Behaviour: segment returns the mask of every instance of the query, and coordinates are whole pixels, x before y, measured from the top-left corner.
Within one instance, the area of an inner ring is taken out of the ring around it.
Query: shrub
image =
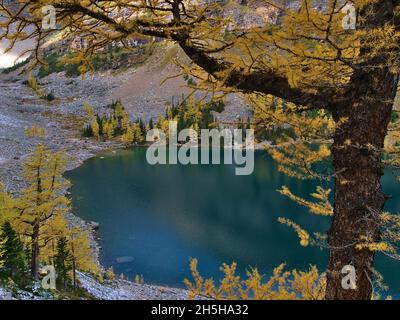
[[[41,97],[43,99],[48,101],[52,101],[55,100],[54,92],[52,90],[51,92]]]

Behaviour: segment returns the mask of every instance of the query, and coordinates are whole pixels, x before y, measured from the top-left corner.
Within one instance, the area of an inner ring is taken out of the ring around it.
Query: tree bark
[[[74,246],[73,241],[71,244],[72,262],[73,280],[73,287],[75,291],[77,287],[76,269],[76,260]]]
[[[334,216],[328,238],[330,249],[330,255],[327,276],[326,300],[341,299],[362,300],[371,298],[372,288],[374,252],[367,249],[357,250],[356,245],[363,242],[363,238],[367,238],[371,241],[379,241],[380,234],[379,217],[383,209],[386,198],[382,191],[380,179],[383,174],[383,165],[381,160],[382,152],[398,83],[398,77],[391,74],[386,70],[381,69],[373,72],[362,71],[356,72],[353,78],[353,84],[345,99],[334,107],[334,117],[337,122],[344,118],[349,119],[338,130],[332,146],[333,164],[335,171]],[[342,268],[347,265],[355,267],[356,277],[356,289],[345,289],[342,285],[342,279],[347,275],[341,273]]]
[[[34,280],[38,280],[39,276],[39,225],[37,222],[33,227],[32,239],[31,250],[32,257],[31,258],[31,275],[33,279]]]
[[[76,290],[77,286],[76,268],[76,262],[74,257],[73,260],[72,264],[73,272],[73,289]]]

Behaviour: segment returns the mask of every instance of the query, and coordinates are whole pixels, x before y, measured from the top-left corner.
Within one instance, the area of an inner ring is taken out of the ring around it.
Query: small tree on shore
[[[39,275],[40,249],[47,246],[50,241],[60,236],[65,228],[65,221],[64,216],[69,207],[70,201],[64,196],[63,191],[68,185],[68,182],[63,179],[62,174],[65,169],[66,161],[64,153],[54,153],[47,149],[42,145],[38,145],[33,152],[27,159],[24,164],[25,178],[29,186],[22,190],[22,195],[14,200],[16,209],[18,213],[15,219],[15,223],[17,232],[25,237],[31,249],[31,275],[33,279],[37,280]]]
[[[26,258],[23,245],[19,238],[19,237],[12,227],[10,222],[6,221],[2,226],[0,232],[0,260],[2,260],[2,264],[0,267],[0,277],[7,279],[8,278],[13,279],[16,283],[21,284],[27,279],[27,267]]]
[[[71,273],[73,269],[74,264],[73,257],[68,247],[69,247],[66,237],[60,237],[57,242],[57,252],[54,258],[54,264],[57,275],[57,282],[61,285],[64,290],[67,290],[68,286],[71,282]]]

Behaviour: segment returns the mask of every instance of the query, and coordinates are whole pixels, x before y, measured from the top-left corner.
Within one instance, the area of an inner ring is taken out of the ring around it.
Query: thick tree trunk
[[[32,256],[31,259],[31,275],[34,280],[38,280],[39,276],[39,225],[35,224],[33,228],[32,238],[31,251]]]
[[[386,198],[381,189],[380,179],[383,174],[383,167],[381,159],[384,142],[391,116],[391,112],[397,88],[398,79],[386,70],[356,73],[353,79],[353,87],[346,96],[346,102],[341,102],[334,106],[334,116],[336,121],[347,117],[345,124],[338,128],[332,148],[333,162],[335,173],[334,216],[331,228],[329,232],[330,258],[328,267],[326,299],[370,299],[372,291],[372,272],[374,257],[374,253],[367,249],[358,250],[355,246],[365,238],[375,241],[379,241],[379,216],[382,211]],[[342,285],[342,279],[348,274],[342,274],[342,269],[347,265],[354,266],[356,274],[356,289],[345,289]]]

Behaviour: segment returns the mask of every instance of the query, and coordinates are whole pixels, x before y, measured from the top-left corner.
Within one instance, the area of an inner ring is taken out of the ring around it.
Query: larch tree
[[[25,272],[25,260],[30,260],[30,269],[32,278],[38,280],[40,263],[61,264],[71,264],[74,289],[77,285],[76,269],[97,273],[98,269],[95,259],[95,254],[91,247],[89,233],[77,226],[73,226],[64,216],[70,209],[70,201],[63,193],[70,184],[62,175],[65,170],[67,158],[64,153],[51,151],[39,143],[23,163],[26,187],[16,196],[12,196],[0,183],[0,222],[2,227],[0,231],[0,268],[16,282],[23,283],[27,278]],[[61,239],[66,239],[67,250],[71,253],[70,261],[61,262],[61,254],[57,254],[57,242]],[[40,137],[44,134],[41,128],[30,129],[28,136]],[[30,250],[26,254],[24,251],[25,247]]]
[[[17,232],[28,239],[31,250],[31,275],[33,279],[37,280],[39,275],[39,268],[41,248],[45,248],[50,242],[60,236],[65,229],[66,223],[64,216],[69,207],[69,200],[63,195],[62,191],[68,186],[67,182],[63,180],[62,175],[65,169],[66,162],[65,157],[62,153],[54,153],[45,148],[43,145],[38,145],[33,152],[24,163],[25,179],[28,184],[26,188],[22,190],[22,195],[14,200],[14,205],[18,213],[14,222]]]
[[[0,225],[4,225],[3,224],[8,221],[12,221],[16,216],[17,212],[15,209],[14,202],[13,198],[9,195],[4,185],[0,183]]]
[[[91,122],[91,127],[93,134],[94,137],[98,140],[100,140],[100,129],[98,121],[96,117],[94,117]]]
[[[94,273],[99,273],[98,266],[95,260],[94,255],[92,248],[90,244],[89,235],[89,231],[84,231],[78,227],[73,227],[68,229],[67,237],[68,243],[68,249],[71,253],[72,269],[72,274],[73,286],[75,290],[77,287],[77,270],[88,271]]]
[[[257,269],[252,269],[246,272],[246,277],[243,277],[237,273],[237,266],[235,262],[230,265],[223,264],[220,269],[224,276],[217,286],[213,278],[207,279],[201,276],[198,270],[198,263],[196,259],[191,259],[190,265],[193,281],[186,279],[184,281],[189,291],[189,296],[194,299],[200,296],[207,297],[218,300],[319,300],[323,299],[326,287],[326,278],[320,274],[315,266],[311,266],[309,270],[305,272],[294,270],[286,272],[284,263],[274,269],[271,276],[267,279],[259,273]]]
[[[138,35],[163,38],[176,42],[193,63],[182,65],[183,73],[190,74],[196,83],[195,87],[215,94],[239,92],[244,94],[254,106],[259,116],[253,120],[258,123],[264,122],[267,126],[289,124],[295,131],[295,137],[282,136],[271,153],[280,163],[280,169],[288,174],[302,179],[319,178],[322,186],[313,195],[317,202],[305,201],[284,188],[280,191],[319,215],[333,215],[332,224],[326,240],[330,251],[325,299],[370,299],[372,293],[373,263],[376,250],[398,258],[396,247],[399,223],[395,216],[383,212],[386,197],[382,191],[380,181],[384,166],[382,156],[386,146],[391,164],[397,165],[396,125],[390,124],[398,84],[399,54],[399,26],[400,0],[332,0],[320,1],[322,8],[315,8],[310,0],[298,0],[298,7],[284,8],[279,0],[269,4],[278,11],[281,21],[247,27],[237,23],[222,13],[224,9],[212,1],[158,0],[117,0],[113,1],[77,0],[18,0],[14,6],[0,5],[0,12],[4,17],[0,22],[1,32],[0,39],[8,39],[11,48],[16,41],[32,38],[36,40],[35,61],[41,62],[41,47],[56,33],[64,39],[82,37],[89,45],[76,55],[82,62],[82,71],[90,68],[90,56],[98,50],[118,41],[127,46],[127,40]],[[345,290],[341,284],[341,269],[347,265],[355,266],[357,281],[355,290]],[[51,4],[56,10],[57,24],[53,29],[42,28],[43,13],[42,7]],[[357,15],[356,29],[344,28],[345,5],[352,5]],[[302,238],[302,245],[323,240],[320,236],[315,239],[293,222],[281,220],[294,227]],[[318,171],[316,163],[332,161],[333,172]],[[277,110],[271,106],[271,96],[284,100],[285,107]],[[334,181],[333,206],[329,203],[328,179]],[[391,130],[385,145],[389,126]]]
[[[111,140],[113,138],[115,129],[113,123],[113,121],[105,121],[105,123],[103,125],[103,130],[105,137],[107,140]]]
[[[132,144],[134,141],[134,134],[133,129],[131,125],[128,125],[125,131],[121,137],[121,141],[124,143],[128,144]]]
[[[136,143],[142,143],[144,139],[140,125],[138,122],[134,122],[132,126],[133,137],[133,141]]]

